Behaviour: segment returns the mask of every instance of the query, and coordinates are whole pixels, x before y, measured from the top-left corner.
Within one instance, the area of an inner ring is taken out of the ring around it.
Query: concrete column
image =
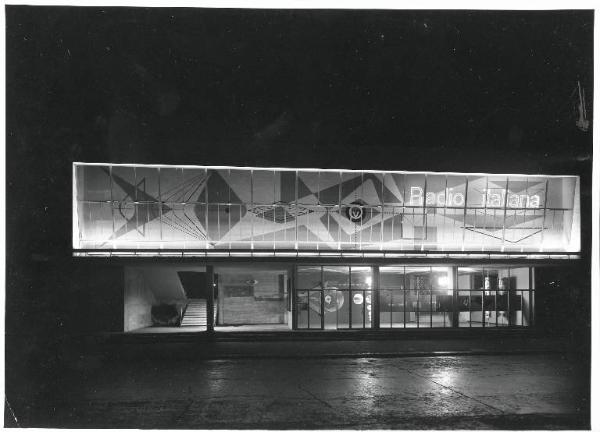
[[[535,317],[534,302],[535,302],[534,298],[535,292],[535,268],[530,266],[529,283],[529,326],[532,327],[535,325]]]
[[[452,305],[453,303],[452,326],[455,328],[459,326],[459,314],[460,308],[458,302],[458,267],[453,265],[452,269],[453,275],[452,280],[453,300]]]
[[[292,322],[292,330],[298,330],[297,302],[296,287],[297,286],[298,276],[297,265],[294,264],[293,269],[293,274],[291,279],[291,283],[289,289],[289,295],[291,296]]]
[[[214,332],[214,309],[214,288],[215,290],[214,281],[214,269],[212,265],[206,265],[206,278],[207,300],[207,332]]]
[[[380,279],[379,266],[372,266],[372,281],[371,294],[372,322],[371,324],[373,329],[380,329],[380,314],[379,295]]]

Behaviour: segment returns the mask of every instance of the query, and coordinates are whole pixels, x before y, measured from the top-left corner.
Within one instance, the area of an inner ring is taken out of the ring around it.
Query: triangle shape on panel
[[[209,202],[219,202],[224,203],[228,202],[236,204],[240,204],[244,202],[242,200],[231,185],[232,181],[227,181],[217,170],[211,170],[210,175],[208,188],[209,198]],[[230,178],[238,173],[235,171],[230,174]]]
[[[474,178],[470,177],[472,178],[468,178],[468,186],[469,190],[468,193],[471,194],[471,191],[475,191],[479,193],[483,194],[487,184],[488,188],[489,186],[486,181],[486,177],[478,177]]]
[[[272,233],[275,237],[276,239],[283,234],[283,237],[287,239],[288,240],[279,240],[279,243],[280,242],[284,242],[288,243],[296,241],[295,240],[295,234],[296,230],[295,227],[290,227],[283,229],[277,230]],[[276,244],[278,241],[276,240],[275,240]]]
[[[370,178],[362,183],[362,187],[360,191],[361,196],[360,198],[364,200],[368,205],[377,205],[381,204],[381,184],[379,181],[379,191],[375,186],[373,179]]]
[[[506,228],[508,229],[516,227],[523,224],[528,223],[536,219],[540,221],[540,227],[543,220],[543,215],[540,214],[536,215],[506,215]]]
[[[315,195],[308,187],[305,183],[301,178],[299,175],[297,178],[298,191],[297,192],[298,199],[303,198],[309,195]]]
[[[506,177],[494,178],[487,177],[486,181],[486,177],[482,177],[484,185],[483,188],[487,187],[489,189],[505,189],[506,187]]]
[[[349,234],[354,232],[355,228],[355,223],[350,221],[347,217],[338,213],[332,213],[332,219],[334,219],[338,224],[344,232],[345,234]]]
[[[509,178],[509,192],[517,194],[522,193],[520,192],[525,193],[525,192],[529,185],[527,181],[511,181]],[[500,187],[504,190],[505,186],[506,185],[504,185]]]
[[[337,242],[339,238],[339,231],[340,227],[335,217],[329,217],[328,219],[328,214],[325,214],[320,217],[320,221],[324,226],[328,227],[328,233],[331,238],[331,241]]]
[[[231,196],[231,202],[251,204],[251,194],[252,196],[250,174],[248,170],[231,170],[228,178],[226,181],[229,187]]]
[[[255,218],[253,226],[254,234],[255,236],[260,235],[269,235],[277,231],[281,230],[282,227],[294,222],[292,220],[286,224],[281,224],[255,214],[254,215]]]
[[[327,223],[326,214],[322,215],[318,213],[311,213],[309,217],[305,226],[315,235],[318,237],[319,241],[324,242],[333,242],[334,240],[330,232],[327,228]],[[331,231],[331,224],[330,229]]]
[[[322,241],[314,232],[307,227],[305,226],[299,226],[298,229],[298,237],[299,241],[318,242]]]
[[[531,194],[535,191],[544,190],[544,182],[540,182],[534,181],[535,182],[521,181],[509,181],[509,192],[516,194],[524,194],[528,193]]]
[[[363,180],[362,175],[358,174],[356,176],[349,179],[345,180],[341,183],[341,189],[342,203],[347,203],[352,202],[360,198],[360,192],[359,188]]]
[[[397,184],[392,174],[388,174],[384,176],[383,184],[384,183],[384,199],[386,203],[403,204],[404,202],[402,193],[399,189]],[[389,193],[385,193],[386,190]]]

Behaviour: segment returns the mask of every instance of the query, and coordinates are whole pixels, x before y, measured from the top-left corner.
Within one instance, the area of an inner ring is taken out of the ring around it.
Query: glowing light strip
[[[218,258],[241,257],[260,258],[267,257],[280,258],[284,257],[299,258],[334,258],[387,259],[398,258],[415,259],[420,258],[433,259],[450,259],[454,260],[467,259],[496,259],[500,260],[513,259],[536,260],[572,260],[581,258],[579,254],[526,254],[522,253],[516,254],[509,253],[505,254],[471,253],[436,253],[420,252],[416,253],[406,252],[402,253],[396,252],[391,253],[385,252],[372,252],[366,251],[350,253],[345,252],[317,251],[299,251],[295,252],[285,251],[232,251],[228,252],[218,251],[151,251],[147,250],[131,251],[107,250],[103,251],[73,251],[73,257],[164,257],[187,258]]]
[[[125,167],[156,168],[191,169],[239,170],[246,171],[274,171],[279,172],[283,171],[300,172],[331,172],[335,173],[344,172],[360,174],[361,173],[371,173],[375,174],[379,173],[404,174],[420,174],[470,176],[477,176],[500,177],[511,176],[541,178],[579,178],[578,176],[570,175],[521,174],[487,173],[472,173],[424,171],[397,171],[375,170],[335,169],[311,168],[262,167],[257,167],[215,166],[191,165],[142,164],[119,164],[74,162],[73,166],[102,166]]]

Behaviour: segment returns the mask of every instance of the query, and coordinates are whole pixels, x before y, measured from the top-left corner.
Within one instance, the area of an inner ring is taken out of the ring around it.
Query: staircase
[[[180,325],[181,327],[190,326],[207,326],[207,307],[205,299],[190,299],[189,301]]]

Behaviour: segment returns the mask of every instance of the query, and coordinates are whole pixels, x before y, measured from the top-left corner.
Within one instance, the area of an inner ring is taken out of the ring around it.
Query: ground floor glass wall
[[[416,328],[439,327],[452,327],[453,317],[452,267],[380,267],[379,301],[380,328]]]
[[[458,267],[458,307],[459,313],[458,326],[464,327],[531,326],[533,319],[533,310],[534,288],[530,278],[530,267],[506,268]]]
[[[535,291],[532,268],[519,266],[385,265],[304,265],[263,263],[251,265],[246,263],[221,265],[214,267],[191,265],[148,264],[125,267],[124,331],[204,331],[208,330],[227,331],[249,330],[254,331],[390,329],[510,327],[533,326]]]
[[[372,268],[363,266],[298,266],[297,271],[296,307],[297,321],[297,328],[302,329],[363,329],[372,327]]]
[[[470,267],[444,266],[298,266],[296,273],[296,301],[295,310],[298,329],[365,329],[378,327],[383,329],[406,328],[496,327],[511,326],[531,326],[534,318],[534,287],[529,267],[474,266]],[[376,312],[379,319],[375,319]]]

